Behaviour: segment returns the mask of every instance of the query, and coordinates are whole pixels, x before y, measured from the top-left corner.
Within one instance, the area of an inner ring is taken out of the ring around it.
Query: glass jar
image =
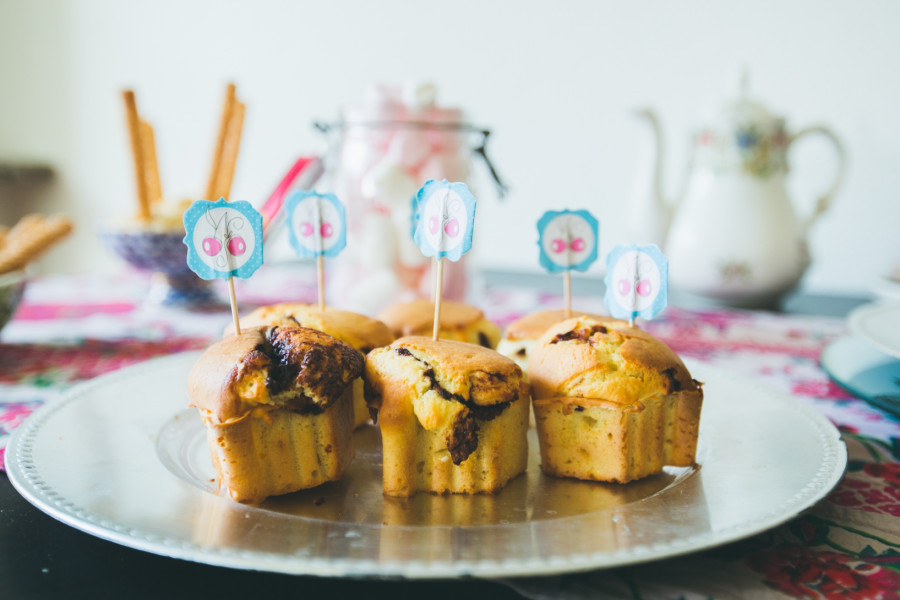
[[[433,295],[432,259],[424,257],[412,239],[412,199],[423,184],[432,179],[472,183],[472,155],[478,155],[485,162],[502,198],[505,189],[487,156],[486,145],[491,131],[465,123],[460,110],[431,108],[428,112],[403,119],[373,120],[348,113],[343,121],[327,124],[317,122],[316,127],[329,138],[329,152],[325,159],[325,184],[345,204],[347,216],[347,247],[329,269],[329,296],[336,305],[374,315],[394,303]],[[454,263],[447,261],[444,266],[443,298],[461,301],[465,299],[468,281],[467,258]]]

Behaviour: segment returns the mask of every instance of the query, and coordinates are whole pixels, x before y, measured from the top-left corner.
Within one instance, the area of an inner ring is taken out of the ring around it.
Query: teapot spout
[[[639,243],[653,243],[663,248],[672,215],[672,209],[663,196],[662,177],[663,148],[662,129],[656,113],[650,108],[635,109],[634,114],[646,125],[642,129],[639,150],[638,163],[635,182],[627,213],[627,224],[630,240]]]

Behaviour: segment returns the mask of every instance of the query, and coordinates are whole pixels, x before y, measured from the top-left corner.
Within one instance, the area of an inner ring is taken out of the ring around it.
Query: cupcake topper
[[[617,245],[607,257],[607,274],[605,279],[606,291],[605,301],[612,315],[617,318],[628,318],[629,324],[633,326],[636,315],[648,320],[659,314],[667,305],[667,279],[668,261],[656,245]]]
[[[438,340],[441,304],[443,257],[457,262],[472,246],[476,200],[464,183],[455,182],[428,180],[413,199],[413,210],[415,227],[414,240],[425,256],[434,258],[435,270],[435,310],[433,332],[433,339]]]
[[[317,261],[318,300],[320,309],[325,310],[324,285],[324,256],[335,257],[346,245],[346,219],[344,206],[334,194],[320,194],[315,191],[299,190],[292,193],[285,202],[285,206],[289,231],[289,241],[300,258],[316,257]]]
[[[248,278],[263,264],[262,225],[261,215],[246,201],[228,202],[223,198],[215,202],[203,200],[194,201],[182,217],[186,233],[184,242],[188,249],[187,264],[200,278],[207,280],[219,278],[228,280],[231,305],[236,335],[240,333],[240,329],[233,283],[233,277]]]
[[[571,314],[571,270],[584,271],[597,259],[598,235],[599,223],[587,210],[546,211],[537,224],[539,234],[540,264],[551,273],[563,272],[565,305],[567,314]]]

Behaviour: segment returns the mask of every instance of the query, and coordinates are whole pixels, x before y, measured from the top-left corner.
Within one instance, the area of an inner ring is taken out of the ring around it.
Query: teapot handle
[[[838,159],[837,172],[831,184],[823,194],[817,200],[814,210],[802,225],[805,233],[816,219],[829,208],[832,197],[840,186],[844,176],[846,161],[846,153],[843,144],[835,134],[828,128],[824,126],[810,126],[799,131],[789,138],[788,148],[801,137],[810,134],[819,134],[825,136],[833,145]]]

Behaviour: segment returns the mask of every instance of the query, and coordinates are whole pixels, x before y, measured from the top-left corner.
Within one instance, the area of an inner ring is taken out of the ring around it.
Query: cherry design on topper
[[[221,211],[217,220],[210,212],[208,207],[205,214],[206,223],[213,229],[213,234],[203,239],[202,244],[202,249],[206,256],[213,260],[216,268],[223,269],[228,263],[228,256],[222,252],[223,247],[227,250],[227,254],[235,257],[243,255],[246,251],[246,243],[241,235],[235,232],[244,228],[244,220],[242,216],[231,216],[225,211]]]
[[[227,202],[222,199],[216,202],[201,200],[194,202],[183,216],[186,233],[184,241],[188,248],[187,262],[189,267],[203,279],[226,278],[234,276],[247,278],[262,264],[262,226],[260,214],[247,202]]]
[[[596,260],[597,254],[599,222],[586,210],[546,211],[537,224],[539,234],[540,264],[551,273],[570,270],[584,271]]]
[[[413,235],[415,242],[426,257],[447,258],[454,262],[471,249],[476,202],[465,183],[429,180],[419,191],[413,201]]]
[[[334,194],[321,194],[315,191],[299,190],[292,193],[285,202],[285,207],[289,229],[289,241],[298,256],[306,258],[322,256],[335,257],[346,245],[346,220],[344,207]]]
[[[647,319],[655,317],[667,305],[667,260],[656,245],[633,245],[617,245],[607,257],[606,294],[606,304],[613,316],[630,320],[637,316]]]

